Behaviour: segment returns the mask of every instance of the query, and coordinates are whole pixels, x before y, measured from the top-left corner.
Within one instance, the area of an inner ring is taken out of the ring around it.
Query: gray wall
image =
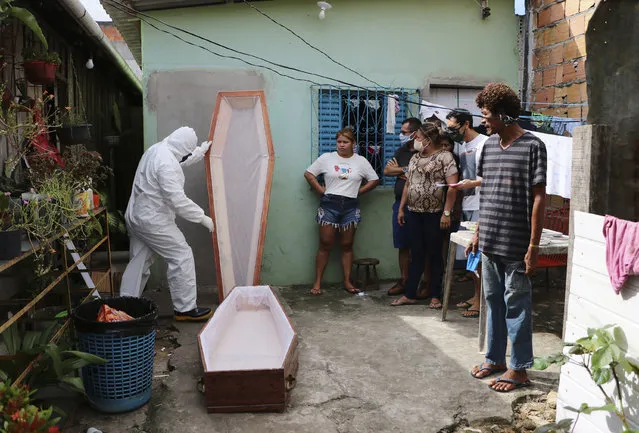
[[[189,126],[195,129],[200,142],[207,141],[218,92],[240,90],[263,90],[266,85],[262,76],[244,71],[206,71],[191,70],[187,71],[172,71],[154,72],[149,76],[147,102],[149,111],[157,113],[157,137],[165,137],[180,126]],[[202,226],[190,223],[178,218],[178,224],[194,252],[198,282],[198,286],[216,285],[214,257],[211,237]],[[205,168],[204,161],[186,169],[186,194],[210,215]],[[163,279],[165,274],[161,273]]]

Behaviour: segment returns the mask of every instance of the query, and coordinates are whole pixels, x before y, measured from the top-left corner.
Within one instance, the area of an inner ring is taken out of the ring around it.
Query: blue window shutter
[[[402,146],[398,136],[400,132],[402,124],[407,117],[407,111],[406,102],[400,100],[399,105],[399,111],[396,115],[395,132],[394,134],[384,133],[383,158],[383,166],[385,167],[387,162],[394,157],[397,150]],[[383,181],[383,185],[388,186],[393,186],[396,178],[392,176],[384,176]],[[397,95],[403,99],[407,97],[406,93]],[[386,124],[386,116],[383,123]],[[384,108],[385,113],[387,112],[385,106]],[[388,103],[388,98],[386,98],[386,103]]]
[[[319,155],[329,152],[335,151],[335,135],[342,127],[342,104],[341,91],[329,89],[329,90],[320,90],[319,97],[318,128],[319,132]]]

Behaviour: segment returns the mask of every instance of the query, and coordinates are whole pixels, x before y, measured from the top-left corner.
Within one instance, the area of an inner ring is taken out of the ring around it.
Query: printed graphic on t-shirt
[[[349,164],[339,164],[334,166],[335,171],[338,173],[338,177],[341,179],[348,179],[350,174],[352,170]]]

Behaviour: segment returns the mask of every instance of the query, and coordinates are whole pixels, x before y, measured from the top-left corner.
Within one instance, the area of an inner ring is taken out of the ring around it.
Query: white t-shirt
[[[371,181],[378,180],[379,177],[366,158],[356,154],[349,158],[343,158],[336,152],[321,154],[306,171],[316,176],[323,175],[326,187],[326,194],[338,195],[346,197],[355,198],[358,196],[359,189],[363,180]]]
[[[470,142],[465,142],[456,145],[455,150],[460,160],[462,179],[477,180],[476,170],[484,144],[488,137],[484,135],[480,134]],[[473,188],[475,189],[463,191],[462,208],[463,211],[472,211],[479,210],[479,188]]]

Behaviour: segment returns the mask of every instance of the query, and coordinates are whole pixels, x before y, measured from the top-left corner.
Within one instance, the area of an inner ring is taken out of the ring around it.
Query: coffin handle
[[[287,392],[292,390],[296,385],[296,378],[291,375],[290,375],[285,378],[285,387]]]

